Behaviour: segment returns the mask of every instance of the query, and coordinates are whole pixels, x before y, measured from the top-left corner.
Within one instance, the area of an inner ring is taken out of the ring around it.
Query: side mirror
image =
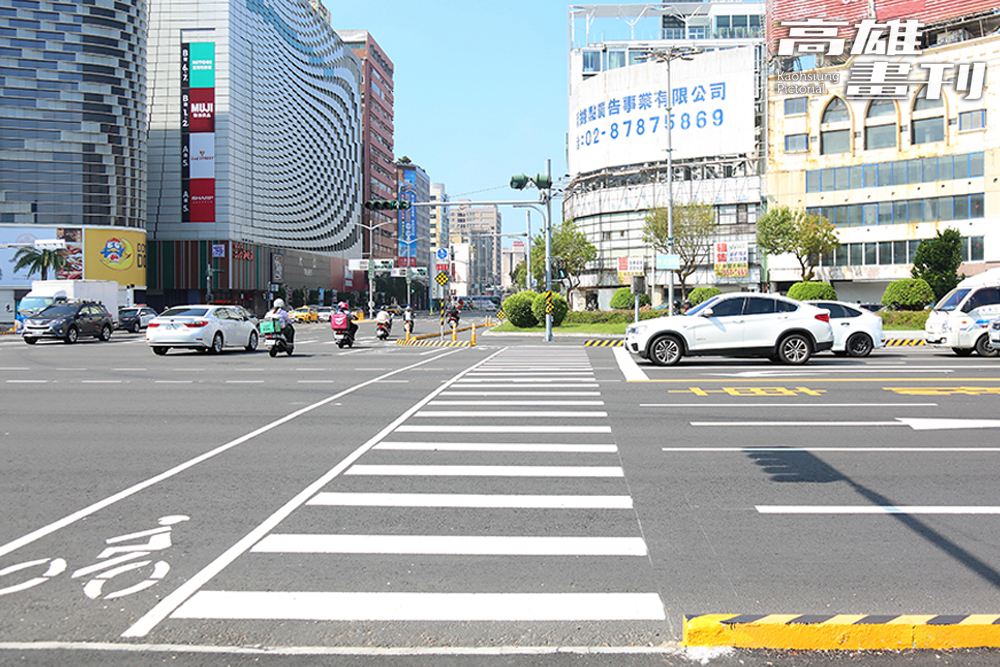
[[[707,308],[702,310],[699,314],[703,317],[707,318],[713,316],[713,311],[711,308]]]

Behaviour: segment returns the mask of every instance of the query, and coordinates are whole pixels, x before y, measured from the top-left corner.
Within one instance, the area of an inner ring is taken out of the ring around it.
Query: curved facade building
[[[347,259],[360,257],[361,113],[360,63],[315,9],[305,0],[244,0],[201,2],[195,5],[166,0],[153,6],[150,22],[150,236],[155,243],[151,257],[151,287],[167,292],[167,302],[183,296],[169,291],[211,292],[252,307],[269,285],[278,284],[291,288],[351,290],[353,282],[343,269]],[[292,284],[283,267],[309,267],[300,277],[303,284]]]
[[[0,10],[0,244],[29,242],[33,239],[63,238],[72,252],[70,267],[59,277],[117,279],[124,284],[142,285],[145,281],[144,262],[135,261],[145,246],[146,188],[146,58],[147,4],[142,0],[126,3],[99,0],[91,3],[65,3],[42,0],[13,0]],[[30,276],[13,270],[8,261],[15,249],[0,249],[0,291],[5,305],[30,288]],[[123,263],[97,260],[90,261],[91,245],[97,258],[112,238],[131,247],[129,271],[118,273]]]

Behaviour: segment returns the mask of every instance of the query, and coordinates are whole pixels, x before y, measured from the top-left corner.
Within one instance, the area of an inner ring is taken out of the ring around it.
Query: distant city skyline
[[[449,197],[477,200],[528,200],[535,192],[510,190],[509,178],[516,173],[543,173],[546,159],[552,159],[552,175],[557,180],[566,173],[565,138],[567,127],[567,4],[516,0],[498,4],[462,1],[417,3],[388,0],[377,3],[351,3],[340,0],[326,0],[334,30],[368,30],[395,64],[395,158],[406,156],[423,168],[433,182],[444,183]],[[508,207],[503,212],[505,234],[525,231],[525,213]],[[541,218],[532,212],[532,229],[535,234],[541,227]],[[557,201],[552,208],[557,222],[560,208]]]

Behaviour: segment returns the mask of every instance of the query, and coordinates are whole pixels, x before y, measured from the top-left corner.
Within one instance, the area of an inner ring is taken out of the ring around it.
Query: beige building
[[[961,271],[969,276],[1000,264],[1000,186],[996,179],[1000,156],[1000,131],[994,122],[1000,113],[1000,88],[987,85],[1000,78],[1000,38],[991,35],[999,27],[978,22],[949,26],[949,38],[962,40],[924,49],[916,56],[904,57],[916,63],[986,63],[986,86],[980,99],[969,99],[954,86],[955,66],[946,77],[938,100],[928,98],[924,83],[912,83],[905,98],[847,99],[846,86],[854,59],[839,66],[770,76],[769,82],[768,124],[769,144],[766,189],[768,206],[783,205],[819,214],[835,223],[841,245],[836,251],[822,258],[818,279],[832,282],[841,299],[878,302],[890,280],[909,277],[913,258],[920,241],[948,228],[958,229],[965,241]],[[800,279],[797,260],[789,255],[766,259],[771,288],[782,290]],[[930,45],[944,41],[942,29],[924,31]],[[916,81],[923,69],[915,67],[911,79]]]
[[[469,287],[468,295],[473,296],[501,290],[501,217],[498,207],[494,205],[477,206],[467,205],[450,207],[449,218],[449,225],[451,245],[468,244],[470,248],[470,262],[468,279]],[[458,203],[469,200],[457,200]]]

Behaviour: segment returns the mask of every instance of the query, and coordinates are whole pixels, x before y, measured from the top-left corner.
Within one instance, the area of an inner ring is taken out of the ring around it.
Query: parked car
[[[875,349],[882,348],[886,344],[881,317],[857,305],[836,301],[809,300],[805,302],[829,312],[831,325],[834,335],[833,353],[840,355],[846,354],[855,357],[866,357]]]
[[[22,336],[25,343],[34,345],[40,338],[60,339],[69,344],[76,343],[80,336],[93,336],[102,341],[110,340],[114,324],[112,317],[102,303],[94,301],[63,301],[47,307],[23,321]]]
[[[332,309],[333,308],[325,306],[321,306],[316,308],[317,315],[320,322],[330,322],[331,317]]]
[[[815,306],[774,295],[753,293],[730,293],[713,297],[693,308],[684,315],[668,316],[639,322],[626,327],[625,347],[631,353],[663,366],[676,364],[684,356],[707,355],[736,356],[761,356],[789,364],[805,364],[815,352],[831,349],[834,339],[828,312]]]
[[[248,351],[255,351],[259,343],[256,320],[241,307],[229,305],[188,305],[170,308],[149,323],[146,333],[146,341],[156,355],[164,355],[172,347],[187,348],[218,353],[226,347],[242,347]]]
[[[290,312],[289,315],[293,322],[308,323],[319,322],[318,312],[313,308],[308,306],[303,306]]]
[[[135,306],[118,309],[118,324],[117,328],[137,333],[146,328],[151,320],[158,316],[156,311],[151,308],[144,306]]]

